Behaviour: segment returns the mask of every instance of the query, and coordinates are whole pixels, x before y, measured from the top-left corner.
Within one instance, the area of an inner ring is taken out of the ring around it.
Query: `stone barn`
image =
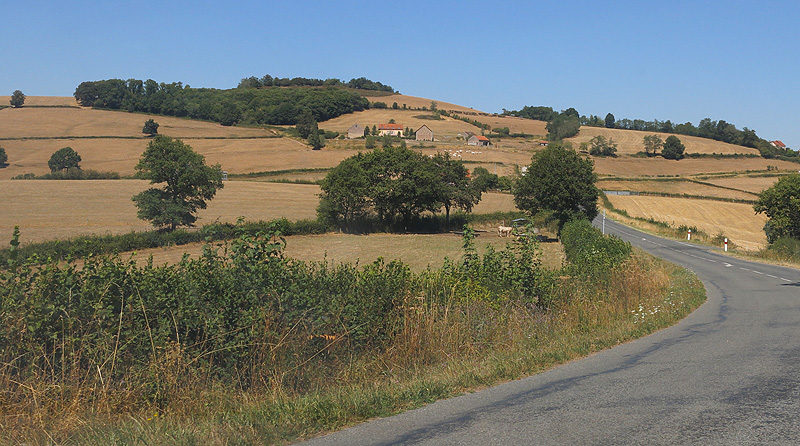
[[[347,136],[348,139],[354,139],[364,137],[364,128],[360,126],[360,125],[356,123],[348,129]]]
[[[415,133],[415,139],[418,141],[434,141],[434,136],[433,131],[426,125],[422,125]]]

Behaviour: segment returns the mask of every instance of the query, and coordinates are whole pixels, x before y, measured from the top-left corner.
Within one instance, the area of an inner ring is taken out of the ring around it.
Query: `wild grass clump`
[[[365,265],[297,261],[283,256],[284,240],[275,223],[266,231],[251,233],[242,227],[233,242],[208,244],[199,260],[185,259],[176,265],[143,265],[113,256],[89,257],[79,265],[20,259],[17,233],[0,279],[0,430],[0,442],[39,444],[145,443],[212,444],[276,444],[410,408],[470,389],[524,376],[669,325],[696,307],[705,298],[695,277],[640,252],[621,255],[616,243],[582,228],[583,234],[596,238],[593,251],[574,251],[571,265],[592,265],[583,257],[606,249],[609,272],[567,265],[563,271],[544,270],[536,238],[520,237],[499,251],[476,252],[471,229],[465,227],[463,258],[447,260],[441,268],[414,275],[404,263],[378,261]]]

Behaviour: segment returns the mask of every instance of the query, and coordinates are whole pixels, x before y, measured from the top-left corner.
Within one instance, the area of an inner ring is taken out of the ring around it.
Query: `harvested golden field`
[[[577,150],[582,142],[588,142],[595,136],[603,136],[607,139],[613,139],[618,149],[617,155],[633,154],[644,151],[643,138],[648,135],[656,134],[664,141],[670,134],[664,133],[617,129],[582,126],[578,135],[567,139],[573,146]],[[676,135],[686,147],[686,153],[697,153],[710,154],[714,153],[725,154],[752,154],[759,155],[758,151],[754,149],[697,137],[681,135]]]
[[[766,246],[766,238],[762,230],[767,218],[762,214],[756,215],[751,204],[728,203],[705,200],[643,196],[608,196],[611,202],[617,209],[623,209],[632,217],[648,218],[667,223],[674,227],[684,225],[690,227],[694,226],[708,234],[712,237],[720,233],[724,234],[731,241],[745,250],[758,250]]]
[[[463,117],[476,120],[481,123],[490,125],[493,128],[499,128],[508,127],[511,133],[523,133],[533,135],[537,135],[541,137],[546,137],[547,133],[546,127],[547,121],[541,121],[509,116],[503,116],[491,114],[486,116],[480,115],[462,114]]]
[[[365,126],[377,126],[382,123],[388,123],[392,118],[398,124],[411,128],[415,131],[423,125],[427,125],[434,133],[434,140],[439,141],[455,141],[458,133],[469,131],[480,134],[480,129],[463,121],[443,116],[441,120],[418,118],[418,116],[434,116],[431,112],[416,110],[395,110],[390,109],[372,109],[345,115],[320,123],[320,127],[328,130],[346,134],[347,130],[355,123]],[[466,145],[465,141],[460,143]]]
[[[0,121],[4,124],[0,128],[0,138],[47,137],[88,137],[95,136],[144,137],[142,130],[145,121],[151,118],[159,123],[158,133],[179,138],[198,137],[253,137],[275,135],[272,130],[237,127],[227,127],[214,123],[172,117],[80,108],[46,108],[24,107],[19,109],[7,108],[0,110]]]
[[[304,144],[291,138],[244,139],[202,139],[184,138],[183,141],[206,158],[208,164],[220,164],[228,173],[243,173],[302,168],[319,168],[336,166],[343,159],[356,154],[357,150],[328,150],[314,151]],[[82,157],[81,168],[102,171],[113,171],[125,176],[133,175],[139,158],[147,146],[149,139],[99,139],[65,139],[15,140],[1,141],[9,159],[9,166],[0,170],[0,180],[26,173],[42,175],[50,172],[47,163],[53,153],[64,147],[72,147]]]
[[[3,211],[0,215],[0,243],[10,240],[15,224],[21,227],[21,240],[25,243],[56,239],[64,239],[85,234],[118,234],[152,229],[148,222],[138,219],[131,197],[149,187],[149,182],[137,180],[88,180],[84,181],[2,180],[0,184],[4,196]],[[241,215],[250,220],[269,220],[284,217],[290,220],[309,219],[316,218],[319,188],[314,185],[307,185],[230,181],[225,186],[199,215],[198,226],[216,221],[235,222]]]
[[[286,237],[287,245],[285,251],[285,256],[306,261],[320,261],[327,260],[335,264],[357,262],[362,265],[373,262],[379,257],[383,257],[384,261],[401,260],[417,272],[423,271],[428,267],[437,268],[441,266],[446,256],[456,261],[463,255],[462,238],[454,234],[380,234],[356,235],[331,233],[322,235],[302,235]],[[136,259],[141,262],[152,256],[155,265],[178,263],[185,253],[193,259],[201,255],[204,244],[196,243],[187,245],[142,250],[137,252]],[[543,266],[554,269],[560,267],[563,261],[563,251],[559,243],[541,243]],[[509,238],[501,238],[493,233],[480,233],[475,240],[475,244],[480,253],[484,253],[488,245],[492,245],[495,249],[502,249],[508,242]]]
[[[729,187],[744,190],[758,194],[776,183],[781,177],[777,176],[767,177],[754,177],[743,175],[734,177],[704,179],[703,181],[725,187]]]
[[[64,239],[86,234],[118,234],[152,229],[148,222],[138,219],[131,197],[149,187],[149,182],[138,180],[88,180],[84,181],[48,180],[0,180],[0,189],[4,194],[3,211],[0,215],[0,245],[10,240],[15,224],[21,227],[21,241],[25,243],[57,239]],[[241,215],[248,220],[270,220],[284,217],[290,220],[315,219],[320,190],[317,185],[270,183],[251,181],[229,181],[208,204],[208,209],[199,212],[198,226],[214,222],[236,222]],[[510,194],[486,193],[474,211],[483,213],[514,210],[513,198]]]
[[[420,109],[423,107],[430,109],[432,99],[411,96],[399,94],[392,94],[394,95],[378,96],[370,96],[364,95],[372,102],[385,102],[390,109],[393,103],[397,102],[399,107],[402,109],[404,103],[409,108],[416,108]],[[459,105],[436,100],[437,108],[442,110],[475,111],[473,109]]]
[[[615,191],[630,191],[656,193],[683,194],[722,198],[746,200],[753,200],[758,197],[754,194],[716,187],[683,180],[673,181],[629,181],[607,180],[599,180],[596,186],[602,190]]]
[[[620,157],[616,158],[594,158],[595,170],[599,175],[608,175],[626,178],[649,176],[655,177],[660,176],[678,176],[723,173],[744,173],[750,171],[767,171],[767,166],[776,166],[781,170],[798,170],[798,165],[794,163],[760,158],[726,159],[713,159],[709,158],[695,159],[685,159],[678,161],[664,159],[660,157],[650,158]]]
[[[79,105],[74,97],[50,96],[26,96],[23,107],[28,106],[40,106],[63,107],[65,106],[78,107]],[[0,105],[8,105],[12,96],[0,96]]]

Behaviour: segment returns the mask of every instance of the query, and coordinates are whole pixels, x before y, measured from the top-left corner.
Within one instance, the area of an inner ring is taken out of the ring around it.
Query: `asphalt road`
[[[605,232],[615,234],[653,254],[694,271],[703,280],[709,300],[679,324],[649,336],[524,379],[500,385],[479,392],[445,400],[392,417],[377,420],[307,442],[311,445],[385,445],[404,444],[439,445],[596,444],[800,444],[800,271],[744,261],[721,255],[706,247],[657,238],[606,220]]]

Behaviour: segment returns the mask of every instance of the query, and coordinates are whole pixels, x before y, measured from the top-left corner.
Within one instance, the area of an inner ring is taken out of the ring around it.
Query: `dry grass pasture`
[[[626,210],[631,217],[649,218],[667,223],[674,227],[685,225],[690,227],[694,226],[712,236],[722,233],[733,242],[746,250],[757,250],[765,247],[766,241],[763,229],[766,218],[762,215],[755,215],[752,205],[747,204],[729,203],[693,199],[644,196],[608,196],[609,200],[617,208]]]
[[[50,96],[26,96],[23,108],[24,106],[66,107],[78,107],[79,105],[74,97]],[[0,105],[9,105],[11,98],[11,96],[0,96]]]
[[[616,191],[630,191],[656,193],[683,194],[741,200],[753,200],[757,198],[755,194],[701,184],[684,180],[668,181],[645,180],[643,181],[622,181],[610,179],[603,179],[598,181],[597,185],[601,190]]]
[[[704,181],[710,183],[723,187],[729,187],[747,191],[757,194],[767,189],[773,185],[782,177],[778,176],[771,176],[767,177],[761,176],[752,176],[743,175],[731,177],[703,179]]]
[[[486,116],[480,115],[461,114],[463,117],[476,120],[481,123],[490,125],[493,128],[499,128],[508,127],[511,133],[522,133],[544,137],[548,134],[546,128],[547,122],[510,116],[503,116],[491,114]]]
[[[131,197],[150,186],[148,182],[139,180],[52,181],[44,180],[0,180],[0,189],[4,193],[3,210],[0,214],[0,245],[10,240],[15,225],[20,226],[22,243],[26,243],[57,239],[64,239],[87,234],[118,234],[134,231],[144,231],[152,229],[148,222],[138,219]],[[284,217],[291,220],[310,219],[316,218],[319,188],[314,185],[305,185],[236,181],[229,181],[209,203],[208,208],[199,213],[198,225],[215,222],[235,222],[241,215],[250,220],[269,220]]]
[[[608,139],[613,139],[618,146],[617,155],[631,155],[644,151],[643,140],[644,136],[655,134],[665,141],[670,134],[664,133],[592,127],[583,126],[578,135],[567,139],[577,150],[582,142],[588,142],[596,136],[602,136]],[[714,153],[723,154],[753,154],[758,155],[758,150],[703,138],[681,135],[676,135],[686,147],[686,153],[693,153],[710,154]]]
[[[326,234],[324,235],[303,235],[286,237],[286,246],[285,253],[288,257],[305,261],[321,261],[326,260],[334,264],[343,263],[358,263],[362,265],[372,262],[383,256],[384,261],[401,260],[416,272],[424,271],[427,267],[439,268],[446,257],[456,261],[463,255],[462,238],[454,234],[376,234],[362,235],[340,234]],[[192,258],[197,258],[201,255],[204,244],[196,243],[182,246],[150,249],[138,251],[135,258],[141,263],[152,257],[155,265],[178,263],[185,253]],[[563,261],[563,251],[559,243],[541,243],[543,266],[554,269],[560,267]],[[484,253],[490,244],[497,250],[502,249],[509,242],[509,238],[500,238],[493,232],[479,234],[474,241],[479,253]]]
[[[594,158],[595,170],[600,176],[611,176],[625,178],[677,176],[732,173],[742,174],[755,171],[766,172],[769,166],[776,166],[782,171],[797,171],[800,165],[794,163],[760,158],[726,159],[699,158],[695,159],[688,158],[679,161],[669,160],[660,157],[650,158],[638,158],[621,156],[616,158]]]
[[[383,96],[369,96],[369,92],[365,93],[365,94],[371,102],[385,102],[390,109],[394,102],[397,102],[399,107],[402,109],[404,103],[409,108],[414,108],[421,109],[424,107],[430,110],[432,99],[399,94],[395,94]],[[471,108],[451,103],[436,100],[437,108],[443,110],[466,111],[470,112],[475,111]]]
[[[383,123],[388,123],[392,118],[397,123],[411,128],[415,131],[423,125],[427,125],[434,133],[434,140],[439,141],[455,141],[458,133],[468,131],[479,133],[480,129],[470,124],[453,118],[442,116],[442,120],[418,118],[421,116],[435,116],[429,111],[395,109],[370,109],[342,116],[320,123],[321,128],[346,134],[348,128],[357,123],[361,125],[370,127]],[[467,145],[462,140],[462,144]]]

